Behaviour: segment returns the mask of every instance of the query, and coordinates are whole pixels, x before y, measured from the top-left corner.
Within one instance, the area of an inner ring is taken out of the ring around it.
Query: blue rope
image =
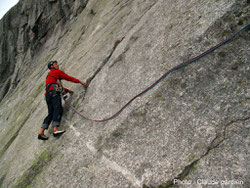
[[[100,120],[96,120],[88,118],[84,116],[79,112],[65,100],[66,104],[68,104],[71,108],[73,110],[84,119],[95,122],[102,122],[110,120],[118,116],[130,103],[138,97],[144,94],[153,88],[161,81],[167,77],[170,73],[175,71],[188,65],[198,60],[207,55],[231,40],[241,32],[249,27],[250,27],[250,23],[240,29],[240,30],[229,37],[227,38],[223,41],[216,45],[199,55],[183,63],[176,66],[169,70],[165,73],[157,80],[151,85],[147,88],[135,96],[126,103],[121,109],[111,116],[107,118]]]

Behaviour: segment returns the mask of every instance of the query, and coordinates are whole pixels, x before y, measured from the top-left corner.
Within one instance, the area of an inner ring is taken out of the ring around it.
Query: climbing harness
[[[62,99],[66,99],[67,97],[65,90],[60,79],[58,79],[50,74],[48,73],[47,77],[50,76],[55,79],[56,79],[56,83],[50,83],[46,85],[46,91],[48,92],[50,87],[52,86],[54,90],[56,95],[60,95],[64,98]]]
[[[111,116],[107,118],[99,120],[91,119],[84,116],[77,110],[65,99],[64,99],[66,104],[76,113],[82,118],[93,122],[102,122],[110,120],[118,116],[130,103],[138,97],[144,94],[153,88],[161,81],[165,78],[172,72],[173,72],[190,64],[205,56],[214,51],[226,43],[231,40],[241,32],[249,27],[250,27],[250,23],[240,29],[240,30],[229,37],[225,39],[225,40],[214,46],[209,49],[201,54],[189,60],[174,67],[170,69],[165,73],[157,80],[151,85],[142,91],[127,102],[121,109]]]

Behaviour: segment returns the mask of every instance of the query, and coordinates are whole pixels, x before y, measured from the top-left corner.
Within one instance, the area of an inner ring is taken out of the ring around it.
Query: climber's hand
[[[87,84],[84,82],[80,81],[80,84],[84,86],[86,88],[87,88]]]
[[[73,95],[74,92],[70,90],[67,92],[71,95]]]

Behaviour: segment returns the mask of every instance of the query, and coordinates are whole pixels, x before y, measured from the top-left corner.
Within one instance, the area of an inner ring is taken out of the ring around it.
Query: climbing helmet
[[[54,64],[52,63],[57,63],[57,61],[51,61],[49,62],[48,63],[48,69],[53,69],[50,67]]]

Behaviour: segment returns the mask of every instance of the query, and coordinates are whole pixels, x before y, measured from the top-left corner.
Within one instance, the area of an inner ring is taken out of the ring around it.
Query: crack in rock
[[[173,186],[174,186],[174,180],[176,179],[180,180],[184,180],[189,174],[192,170],[196,169],[196,167],[200,160],[208,155],[209,155],[210,151],[214,149],[219,147],[227,138],[226,137],[226,128],[235,123],[242,122],[246,121],[250,119],[250,117],[245,117],[247,118],[233,120],[228,123],[224,125],[224,129],[222,135],[220,134],[216,134],[215,138],[213,139],[207,149],[206,153],[202,155],[197,159],[190,164],[186,166],[180,174],[176,177],[171,180],[168,181],[164,184],[157,186],[157,188],[169,188]],[[143,185],[143,188],[153,188],[155,187],[151,186]]]
[[[114,45],[111,51],[107,57],[101,62],[101,64],[93,74],[93,75],[88,78],[86,82],[88,86],[91,82],[97,75],[107,63],[109,61],[118,45],[121,43],[124,38],[123,36],[123,38],[119,40],[119,39],[115,41]]]

